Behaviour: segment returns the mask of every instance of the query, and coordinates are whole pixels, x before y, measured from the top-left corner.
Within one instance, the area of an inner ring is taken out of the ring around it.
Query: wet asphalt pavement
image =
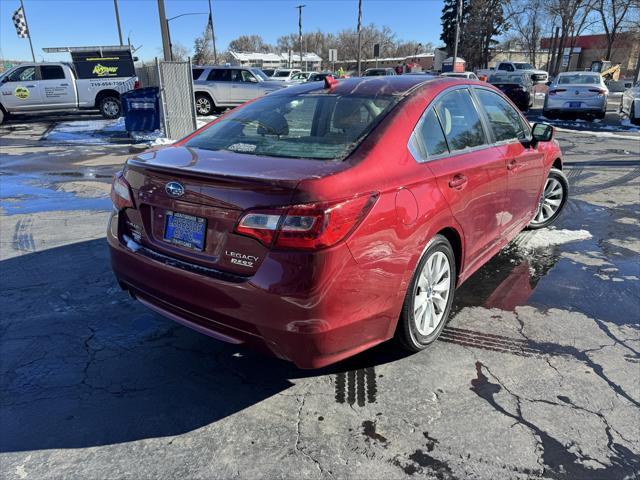
[[[47,121],[25,126],[15,122],[0,128],[0,198],[0,295],[3,314],[0,323],[0,471],[3,478],[260,478],[611,479],[638,478],[640,454],[640,135],[623,133],[605,138],[582,132],[558,131],[573,195],[554,229],[523,233],[457,291],[453,317],[438,342],[420,354],[406,355],[388,343],[321,371],[301,371],[290,364],[206,337],[154,314],[119,291],[110,270],[104,231],[110,205],[108,181],[129,153],[126,145],[51,145],[38,139],[50,125]]]

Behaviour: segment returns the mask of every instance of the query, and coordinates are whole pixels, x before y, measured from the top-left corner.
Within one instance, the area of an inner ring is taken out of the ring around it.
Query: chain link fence
[[[197,127],[192,77],[191,61],[160,61],[156,60],[155,64],[144,64],[136,70],[142,87],[160,87],[160,112],[163,130],[166,137],[172,139],[179,139],[194,131]]]

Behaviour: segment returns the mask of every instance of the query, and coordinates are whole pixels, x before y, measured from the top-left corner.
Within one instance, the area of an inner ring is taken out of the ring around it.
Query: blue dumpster
[[[160,129],[160,123],[159,100],[160,95],[158,87],[149,87],[129,91],[121,95],[124,116],[125,118],[125,127],[127,131],[154,131]]]

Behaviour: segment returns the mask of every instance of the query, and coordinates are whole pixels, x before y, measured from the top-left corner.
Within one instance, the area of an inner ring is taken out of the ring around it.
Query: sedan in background
[[[579,117],[605,119],[609,91],[600,74],[592,72],[561,72],[551,83],[544,101],[543,114],[546,118],[553,119],[561,117],[575,118]]]
[[[489,76],[489,82],[508,96],[521,111],[526,112],[533,106],[535,97],[534,86],[531,76],[527,73],[506,74]]]
[[[397,75],[397,74],[393,68],[369,68],[364,72],[364,76],[393,76]]]
[[[620,109],[619,107],[620,114],[629,118],[630,122],[636,125],[640,125],[640,82],[636,82],[634,86],[625,90],[621,98]]]
[[[544,228],[558,217],[568,197],[568,183],[562,171],[562,155],[550,125],[538,123],[532,126],[499,90],[479,82],[419,76],[395,76],[391,78],[357,78],[305,83],[277,91],[233,110],[171,146],[146,152],[129,159],[113,181],[112,198],[114,206],[107,232],[112,264],[119,284],[141,303],[173,320],[219,340],[253,346],[306,368],[317,368],[339,361],[394,337],[407,351],[420,351],[436,341],[447,322],[457,288],[525,228]]]
[[[473,80],[479,80],[479,79],[474,72],[445,72],[440,75],[444,77],[459,78],[463,78]]]
[[[331,72],[319,72],[315,73],[311,73],[307,79],[307,82],[322,81],[327,77],[330,76],[335,76],[335,74]]]

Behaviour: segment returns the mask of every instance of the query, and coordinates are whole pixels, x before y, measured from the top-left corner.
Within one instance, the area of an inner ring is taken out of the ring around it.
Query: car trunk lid
[[[344,168],[343,162],[264,157],[227,152],[213,151],[183,147],[169,147],[163,149],[147,152],[129,160],[124,176],[132,189],[136,209],[127,209],[123,214],[123,230],[143,246],[156,252],[193,264],[239,275],[249,276],[255,273],[269,249],[252,238],[234,233],[234,228],[246,209],[265,208],[288,205],[299,182],[304,179],[323,176]],[[192,239],[185,242],[184,235]],[[171,191],[174,185],[179,192]]]

